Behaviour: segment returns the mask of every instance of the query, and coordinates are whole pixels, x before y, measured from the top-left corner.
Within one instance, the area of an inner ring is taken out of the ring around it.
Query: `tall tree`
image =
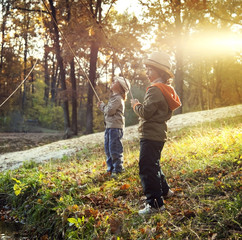
[[[160,48],[168,50],[169,49],[170,53],[174,53],[175,59],[175,87],[180,98],[183,103],[183,96],[184,74],[184,56],[182,44],[183,42],[183,37],[188,30],[188,25],[192,23],[187,23],[187,12],[191,11],[191,8],[187,3],[191,1],[186,2],[179,0],[174,0],[162,1],[156,0],[145,2],[141,1],[142,5],[148,9],[148,13],[144,15],[149,17],[149,24],[156,26],[156,32],[157,36],[156,39],[156,43],[153,45],[154,49],[160,49]],[[175,111],[178,113],[182,113],[182,107]]]
[[[45,78],[44,83],[45,81],[45,85],[44,98],[46,106],[48,105],[50,89],[50,77],[48,65],[48,54],[49,54],[48,50],[48,46],[46,44],[44,47],[44,64]]]
[[[187,86],[185,84],[184,79],[185,73],[188,69],[190,64],[189,61],[189,56],[194,55],[191,51],[198,51],[194,47],[190,52],[188,48],[197,45],[197,49],[201,47],[195,42],[190,42],[190,46],[186,44],[193,35],[204,30],[204,26],[208,29],[214,28],[215,31],[210,36],[223,29],[228,29],[228,26],[232,24],[238,24],[239,22],[238,18],[239,14],[239,1],[228,0],[222,1],[217,0],[213,1],[175,0],[162,1],[158,0],[154,0],[144,1],[140,0],[143,6],[148,11],[144,11],[144,16],[148,19],[149,23],[155,29],[156,41],[152,46],[153,50],[164,49],[170,52],[175,58],[175,66],[174,70],[175,74],[175,80],[174,78],[175,87],[180,97],[183,104],[183,107],[178,109],[175,113],[181,113],[189,97],[188,95],[184,96],[184,91]],[[221,90],[221,76],[218,72],[215,78],[217,93],[215,94],[221,98],[218,94]],[[200,50],[200,61],[204,60],[201,56],[202,52]],[[203,25],[204,21],[207,21],[207,26]],[[217,73],[214,70],[213,75]],[[208,71],[212,71],[211,67]],[[206,52],[205,47],[203,52]]]
[[[89,134],[93,132],[93,103],[94,93],[92,87],[92,85],[95,90],[96,82],[96,77],[97,61],[98,53],[100,45],[100,32],[98,32],[98,27],[94,24],[102,24],[102,8],[101,6],[103,1],[101,0],[97,0],[95,6],[93,1],[89,0],[90,19],[93,19],[91,25],[92,25],[90,29],[91,40],[90,53],[90,60],[89,79],[91,83],[91,85],[89,82],[88,92],[86,118],[86,133]]]
[[[76,84],[75,67],[74,59],[73,57],[70,63],[70,69],[71,73],[70,74],[72,89],[72,121],[71,128],[75,136],[76,135],[78,134],[77,121],[77,88]]]
[[[77,121],[77,86],[75,72],[75,67],[74,56],[72,56],[70,62],[70,75],[72,91],[71,92],[72,113],[72,117],[71,128],[75,136],[76,135],[78,134]],[[71,10],[71,5],[69,0],[66,0],[67,14],[67,21],[71,28],[71,17],[72,19]]]
[[[181,10],[182,8],[181,4],[181,0],[175,0],[172,9],[173,13],[174,11],[175,21],[175,37],[177,41],[175,54],[176,60],[176,65],[175,80],[175,84],[177,92],[181,100],[182,103],[183,101],[183,89],[184,75],[183,60],[184,56],[182,46],[182,27],[183,27]],[[176,110],[177,115],[178,114],[182,113],[182,106]]]
[[[23,33],[24,45],[24,61],[23,78],[26,79],[25,78],[27,74],[27,59],[28,49],[29,45],[28,42],[30,23],[30,18],[29,13],[25,11],[24,14],[24,25],[23,23],[24,29]],[[25,106],[26,104],[27,86],[26,81],[25,80],[22,94],[22,111],[24,115]],[[29,3],[25,1],[24,6],[26,10],[27,8],[27,4]]]
[[[3,18],[2,18],[1,35],[2,40],[1,41],[1,48],[0,65],[0,71],[2,71],[3,61],[5,40],[5,32],[7,20],[7,18],[10,13],[10,2],[8,1],[1,0],[2,8],[2,13],[1,13]]]
[[[71,127],[70,126],[69,109],[68,102],[68,98],[67,98],[65,93],[67,89],[66,84],[66,78],[64,64],[63,59],[61,53],[60,41],[58,25],[56,14],[56,9],[54,5],[53,0],[49,0],[50,7],[51,9],[51,13],[53,17],[52,20],[54,30],[55,40],[55,45],[57,62],[60,70],[60,74],[61,86],[62,92],[64,96],[62,97],[64,98],[63,100],[64,120],[65,128],[66,130]]]
[[[91,16],[95,21],[93,27],[92,25],[89,32],[91,37],[90,60],[89,78],[95,88],[96,84],[97,61],[101,62],[105,67],[105,63],[109,66],[111,74],[110,78],[119,72],[123,74],[130,79],[135,78],[131,75],[135,72],[133,66],[139,64],[140,60],[138,60],[140,55],[139,53],[141,46],[140,42],[137,39],[144,30],[144,25],[140,24],[137,18],[126,13],[123,16],[115,11],[108,11],[104,17],[102,14],[102,8],[101,4],[108,4],[108,2],[99,0],[91,10]],[[87,106],[87,133],[93,132],[93,98],[94,94],[89,84]],[[101,56],[106,56],[107,62],[102,62]],[[111,10],[115,1],[110,1],[109,6]],[[97,75],[100,77],[101,72]],[[109,65],[108,61],[112,62]],[[100,56],[98,59],[98,52]]]

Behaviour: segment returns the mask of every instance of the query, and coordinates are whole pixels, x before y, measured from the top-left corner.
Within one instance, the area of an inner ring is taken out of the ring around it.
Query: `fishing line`
[[[0,106],[0,108],[14,95],[17,91],[25,82],[28,78],[30,74],[31,74],[35,67],[38,61],[38,58],[30,71],[23,81],[19,84],[17,88],[11,93],[7,99],[5,99],[5,100]],[[41,20],[42,18],[42,9],[41,11]],[[43,28],[43,23],[41,25]]]
[[[125,77],[124,78],[123,70],[122,68],[119,60],[116,56],[115,51],[109,39],[109,38],[103,28],[100,22],[99,22],[95,20],[95,16],[87,6],[88,2],[87,4],[83,3],[83,1],[82,0],[79,2],[81,2],[83,6],[87,9],[92,16],[92,18],[97,25],[102,31],[106,39],[106,41],[109,45],[111,49],[114,53],[114,57],[117,62],[121,72],[121,74],[128,88],[132,99],[134,99],[131,89],[127,83],[127,81]],[[112,2],[113,3],[115,0]]]
[[[44,0],[42,0],[43,3],[47,11],[51,16],[56,26],[61,34],[63,38],[67,44],[72,53],[74,58],[79,65],[79,66],[87,79],[88,80],[91,87],[98,101],[100,102],[100,99],[96,91],[95,90],[93,85],[86,73],[82,67],[80,63],[80,62],[76,56],[76,55],[70,45],[65,36],[58,26],[58,25],[53,15],[50,11]]]
[[[84,70],[81,65],[77,57],[66,38],[62,31],[60,30],[56,21],[53,15],[50,11],[44,0],[42,0],[43,3],[47,11],[51,16],[55,24],[62,36],[66,42],[74,57],[74,58],[83,72],[85,76],[89,82],[90,86],[91,86],[94,93],[98,100],[99,102],[100,100],[100,99],[96,92],[92,83]],[[120,69],[122,75],[128,88],[132,98],[133,100],[133,96],[131,90],[128,85],[123,73],[123,71],[120,63],[118,59],[115,54],[114,48],[113,48],[111,43],[101,24],[101,23],[98,22],[96,20],[95,23],[99,26],[103,33],[105,37],[107,42],[114,53],[114,57],[115,57]],[[1,107],[10,99],[25,82],[34,69],[38,61],[38,58],[30,71],[26,77],[19,85],[0,106]],[[94,19],[95,17],[88,7],[81,1],[83,5],[91,14]],[[41,18],[42,16],[42,10],[41,12]]]
[[[8,98],[0,105],[0,108],[14,95],[17,91],[25,82],[34,69],[38,61],[38,58],[30,71],[26,77],[19,85],[12,93],[13,94],[10,94]]]

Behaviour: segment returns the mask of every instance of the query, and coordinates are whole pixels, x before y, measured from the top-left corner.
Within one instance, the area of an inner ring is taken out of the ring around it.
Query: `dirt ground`
[[[63,133],[0,133],[0,171],[4,171],[8,169],[14,169],[20,167],[24,161],[44,162],[52,159],[61,158],[65,155],[71,155],[91,145],[99,144],[103,144],[104,140],[104,132],[81,136],[70,139],[63,140]],[[174,116],[168,122],[168,127],[169,131],[174,131],[182,128],[205,123],[203,122],[213,121],[220,118],[232,117],[237,116],[241,116],[242,121],[242,104],[239,105],[198,112],[187,113]],[[124,135],[124,141],[131,140],[138,138],[138,126],[136,125],[125,128]]]
[[[52,142],[57,141],[62,139],[64,134],[62,133],[0,133],[0,154],[1,154],[9,152],[13,152],[25,150],[39,146],[41,146]]]

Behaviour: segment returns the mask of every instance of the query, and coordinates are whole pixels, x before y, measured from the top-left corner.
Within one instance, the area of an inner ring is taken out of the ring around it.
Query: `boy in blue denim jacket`
[[[123,162],[123,146],[122,144],[123,130],[125,123],[124,113],[126,96],[130,88],[130,82],[122,77],[114,77],[114,80],[110,87],[111,91],[111,95],[109,99],[108,104],[105,105],[102,101],[97,103],[98,108],[104,113],[105,125],[106,129],[105,130],[105,150],[106,156],[107,170],[113,178],[118,174],[124,171]]]

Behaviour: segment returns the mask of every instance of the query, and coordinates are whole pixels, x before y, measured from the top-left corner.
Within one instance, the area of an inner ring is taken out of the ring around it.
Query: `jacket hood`
[[[178,95],[177,94],[175,90],[172,86],[161,83],[155,83],[148,87],[147,89],[154,86],[159,88],[163,94],[168,104],[169,108],[173,111],[180,107],[182,105]]]

